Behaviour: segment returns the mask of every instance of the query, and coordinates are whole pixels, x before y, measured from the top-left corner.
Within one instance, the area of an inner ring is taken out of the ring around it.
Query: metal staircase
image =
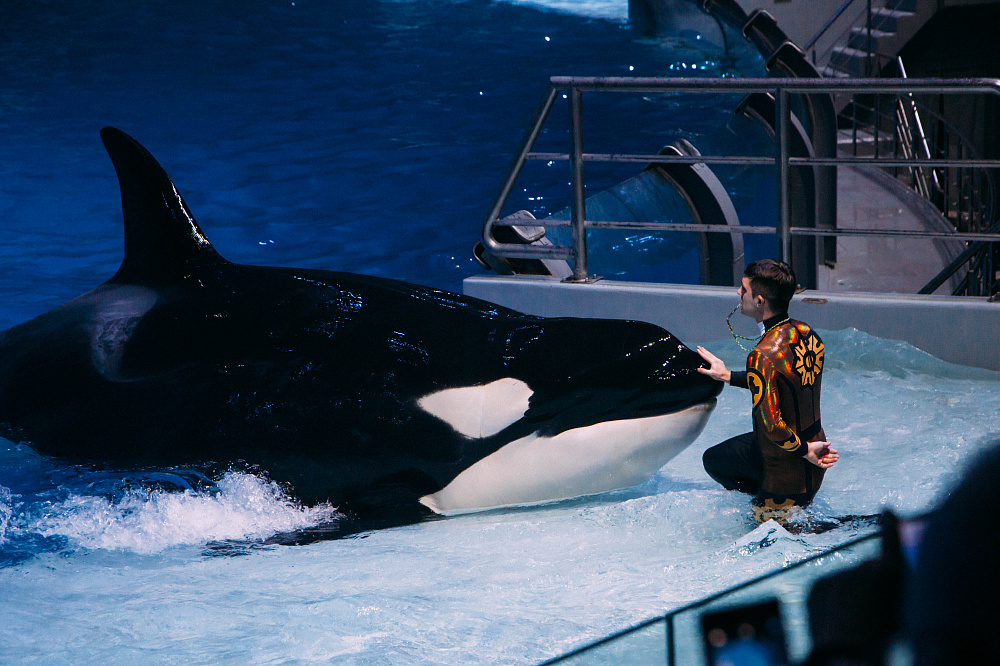
[[[864,9],[830,51],[827,64],[822,71],[825,76],[842,77],[848,76],[861,77],[878,76],[887,63],[893,63],[899,50],[932,16],[934,12],[918,13],[917,0],[884,0],[885,6],[874,6],[870,0],[863,5]],[[857,0],[851,4],[859,4]]]
[[[941,98],[914,98],[913,94],[888,96],[853,95],[833,98],[838,112],[837,153],[846,155],[917,160],[939,160],[940,167],[920,166],[892,167],[889,171],[937,208],[957,232],[987,232],[998,229],[1000,206],[996,196],[995,169],[979,167],[977,150],[955,126],[936,110]],[[823,76],[836,79],[893,77],[906,78],[905,67],[898,53],[944,5],[976,4],[971,2],[934,0],[846,0],[815,33],[802,49]],[[1000,283],[1000,247],[972,243],[961,256],[962,264],[953,262],[919,291],[930,294],[956,273],[965,270],[965,275],[953,293],[976,296],[996,294]]]

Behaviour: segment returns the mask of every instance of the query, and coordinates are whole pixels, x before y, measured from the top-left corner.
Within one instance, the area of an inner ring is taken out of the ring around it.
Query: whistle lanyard
[[[754,346],[771,330],[789,321],[790,317],[787,317],[770,328],[764,331],[758,337],[748,337],[737,334],[731,324],[731,317],[741,308],[739,303],[728,316],[726,322],[732,335],[741,349],[748,353],[752,351],[753,347],[749,348],[744,347],[741,340],[751,341]]]

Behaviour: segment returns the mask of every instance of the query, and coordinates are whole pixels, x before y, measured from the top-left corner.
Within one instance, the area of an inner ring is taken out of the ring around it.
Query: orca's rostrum
[[[472,298],[402,282],[341,272],[239,265],[224,260],[207,240],[164,170],[144,148],[117,128],[100,132],[120,179],[125,227],[125,255],[118,273],[91,292],[0,334],[0,426],[4,435],[49,455],[116,466],[225,465],[240,461],[259,467],[306,503],[329,501],[346,512],[398,514],[404,523],[429,509],[442,514],[549,501],[640,484],[698,436],[723,385],[697,372],[701,359],[665,330],[642,322],[532,317]]]

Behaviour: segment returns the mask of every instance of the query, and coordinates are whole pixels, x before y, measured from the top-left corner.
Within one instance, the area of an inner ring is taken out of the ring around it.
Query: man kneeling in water
[[[696,350],[711,366],[698,370],[714,378],[751,391],[752,399],[753,432],[736,436],[705,451],[702,462],[708,474],[727,489],[754,495],[755,518],[761,523],[771,518],[782,519],[792,507],[808,505],[820,487],[825,471],[839,460],[838,452],[826,441],[820,418],[820,392],[825,348],[819,336],[806,324],[788,317],[787,308],[796,287],[796,279],[790,267],[783,262],[767,259],[748,264],[739,291],[741,313],[762,325],[762,337],[749,354],[745,372],[731,372],[721,360],[700,346]]]

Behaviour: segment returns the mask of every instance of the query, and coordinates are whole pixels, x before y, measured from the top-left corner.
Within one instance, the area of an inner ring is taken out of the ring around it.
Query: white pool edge
[[[730,338],[725,319],[737,302],[736,287],[643,283],[602,280],[589,284],[568,284],[552,277],[480,275],[463,280],[464,294],[533,315],[551,317],[570,316],[648,321],[667,329],[690,346]],[[857,329],[881,338],[904,341],[942,360],[963,365],[1000,370],[1000,302],[988,302],[987,298],[874,293],[837,293],[806,290],[795,295],[789,310],[790,315],[822,330]]]

